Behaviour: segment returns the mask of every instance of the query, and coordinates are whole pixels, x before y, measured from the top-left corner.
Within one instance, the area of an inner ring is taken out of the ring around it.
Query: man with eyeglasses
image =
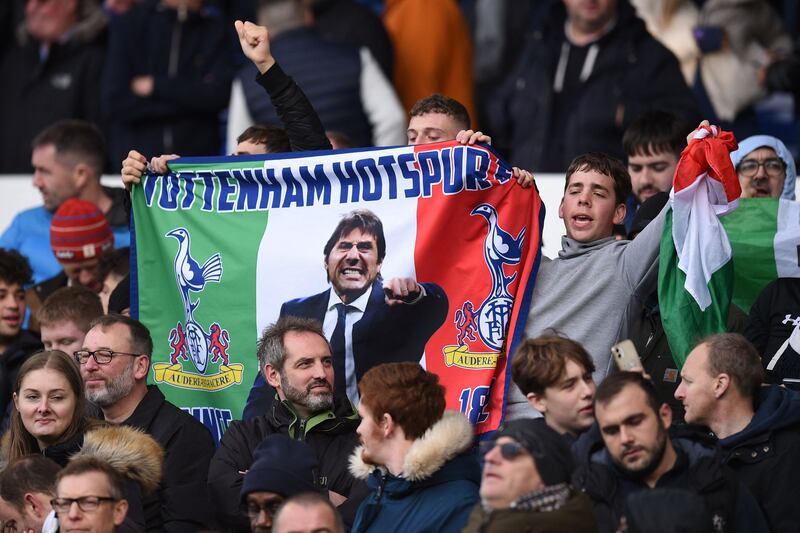
[[[736,169],[742,189],[742,198],[762,197],[773,198],[783,198],[794,200],[795,194],[796,169],[793,157],[782,141],[769,135],[755,135],[747,138],[740,142],[737,150],[731,153],[731,160]]]
[[[57,476],[56,497],[50,502],[57,514],[61,533],[79,532],[86,533],[115,533],[124,521],[128,511],[128,501],[124,498],[126,483],[122,475],[107,463],[99,459],[88,457],[83,457],[70,462]]]
[[[485,459],[480,490],[481,502],[473,510],[464,532],[506,533],[512,531],[548,531],[595,532],[596,526],[590,498],[569,486],[573,463],[568,441],[545,423],[544,419],[524,419],[507,422],[497,432],[494,439],[480,442],[480,449]]]
[[[148,386],[146,380],[150,367],[153,344],[148,329],[138,321],[124,315],[103,315],[92,322],[84,340],[83,348],[74,353],[83,378],[87,399],[99,406],[106,422],[135,427],[151,435],[166,451],[161,485],[157,493],[144,498],[143,505],[147,530],[194,533],[207,525],[212,518],[206,488],[208,467],[214,452],[213,438],[207,428],[192,416],[167,401],[156,385]]]
[[[274,434],[266,437],[254,450],[255,460],[244,477],[241,493],[243,511],[250,521],[252,533],[270,533],[274,518],[279,507],[285,500],[302,493],[315,493],[321,496],[324,486],[321,482],[319,464],[312,448],[306,443],[281,434]]]

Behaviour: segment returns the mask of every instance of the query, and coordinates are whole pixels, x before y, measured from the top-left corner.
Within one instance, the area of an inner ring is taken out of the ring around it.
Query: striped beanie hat
[[[114,244],[114,238],[111,228],[102,212],[92,202],[76,199],[68,199],[57,209],[51,221],[50,236],[51,247],[54,254],[60,263],[73,263],[80,262],[100,256],[104,252],[112,248]]]

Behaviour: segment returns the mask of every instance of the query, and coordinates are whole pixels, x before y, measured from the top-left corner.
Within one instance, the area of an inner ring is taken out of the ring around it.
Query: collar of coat
[[[465,451],[472,445],[473,435],[473,429],[467,420],[460,412],[448,410],[444,413],[443,417],[426,431],[420,438],[415,440],[408,451],[404,463],[402,477],[412,482],[427,479],[435,473],[449,460]],[[355,478],[365,480],[377,468],[386,471],[384,467],[365,463],[362,458],[363,446],[359,446],[354,451],[350,459],[349,470]]]
[[[145,494],[150,494],[157,489],[161,480],[164,452],[161,446],[149,435],[138,429],[123,425],[105,425],[89,431],[85,434],[82,448],[71,459],[79,457],[93,457],[101,459],[107,462],[125,477],[138,483]]]

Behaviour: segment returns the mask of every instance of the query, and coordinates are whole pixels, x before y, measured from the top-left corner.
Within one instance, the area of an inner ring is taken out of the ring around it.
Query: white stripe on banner
[[[774,240],[774,245],[776,269],[779,277],[800,277],[800,202],[795,202],[780,198],[778,209],[777,230]]]
[[[723,212],[729,212],[735,203],[727,204],[724,188],[721,182],[710,178],[704,173],[695,180],[692,184],[677,192],[672,192],[673,220],[673,239],[679,259],[678,267],[686,274],[685,288],[693,297],[703,312],[711,303],[711,298],[708,288],[708,283],[714,273],[730,260],[732,253],[727,235],[718,217]]]

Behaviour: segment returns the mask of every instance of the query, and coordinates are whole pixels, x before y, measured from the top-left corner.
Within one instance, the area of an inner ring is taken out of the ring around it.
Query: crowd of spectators
[[[696,340],[683,365],[669,350],[656,291],[661,241],[675,171],[685,146],[718,131],[702,118],[735,132],[741,140],[730,156],[744,198],[795,199],[796,168],[791,145],[763,130],[757,113],[759,102],[774,90],[800,94],[793,3],[767,0],[364,0],[8,0],[0,9],[0,159],[0,173],[31,174],[43,205],[19,212],[0,236],[0,522],[3,531],[435,532],[590,531],[800,532],[795,488],[800,471],[800,280],[780,277],[770,282],[750,309],[728,308],[726,331]],[[428,337],[444,319],[448,299],[435,283],[379,276],[386,247],[381,220],[367,209],[344,214],[324,250],[329,291],[288,302],[251,348],[260,369],[240,419],[233,421],[217,444],[205,426],[149,383],[154,347],[148,327],[131,315],[129,197],[125,188],[101,186],[100,175],[120,169],[126,189],[139,182],[144,172],[166,173],[177,156],[240,155],[441,142],[490,143],[515,166],[515,187],[532,188],[534,172],[565,174],[564,195],[557,209],[566,229],[557,258],[541,258],[523,338],[513,355],[502,426],[477,442],[467,417],[447,408],[441,378],[418,364],[424,347],[405,322],[423,322]],[[630,371],[615,368],[610,348],[627,336],[637,349],[641,365]],[[388,318],[363,329],[364,304],[376,298]]]

